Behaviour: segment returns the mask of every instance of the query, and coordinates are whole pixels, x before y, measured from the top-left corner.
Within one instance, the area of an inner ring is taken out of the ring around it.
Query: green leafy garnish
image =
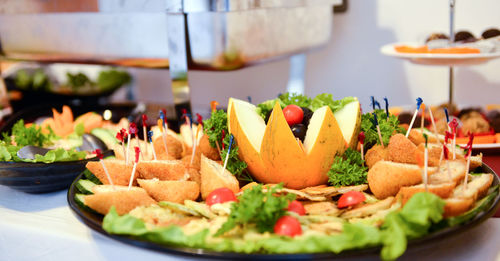
[[[264,192],[261,184],[259,184],[243,192],[243,193],[239,198],[239,202],[231,206],[231,212],[228,219],[215,234],[215,236],[220,236],[239,225],[255,224],[258,231],[261,233],[268,231],[272,231],[276,221],[286,213],[286,209],[289,203],[295,199],[295,194],[288,194],[284,196],[275,196],[274,194],[283,188],[283,184],[279,184],[271,188],[267,188],[267,192]]]
[[[346,97],[340,100],[333,100],[333,95],[325,93],[317,95],[314,99],[312,99],[304,95],[297,94],[293,93],[285,93],[278,96],[278,98],[271,100],[269,100],[257,105],[257,112],[261,117],[265,119],[266,117],[273,108],[276,102],[279,102],[282,109],[288,105],[292,104],[296,105],[300,107],[306,107],[314,111],[324,106],[329,106],[333,113],[334,112],[342,108],[347,104],[356,100],[354,97]]]
[[[367,183],[367,172],[368,168],[364,166],[364,160],[361,159],[361,153],[350,148],[348,148],[342,156],[337,156],[328,173],[329,179],[329,183],[336,187],[358,185]]]
[[[29,127],[25,127],[24,120],[20,120],[16,122],[12,128],[12,136],[14,136],[14,140],[17,146],[25,146],[29,145],[38,146],[42,146],[50,144],[50,140],[55,136],[52,132],[48,134],[42,133],[42,128],[34,124]],[[5,133],[3,136],[6,137],[9,135]],[[8,141],[10,142],[10,138]]]
[[[387,115],[385,111],[380,109],[374,111],[377,115],[379,125],[384,145],[388,144],[391,136],[396,133],[404,133],[405,129],[399,126],[399,121],[396,115],[390,115],[387,119]],[[374,145],[380,143],[376,126],[373,122],[374,118],[372,113],[366,113],[362,115],[361,125],[361,129],[365,134],[365,141],[364,145],[365,147],[365,151],[370,148]]]
[[[93,82],[84,74],[80,72],[73,74],[69,72],[66,73],[67,77],[67,84],[74,89],[84,86],[88,84],[93,84]]]
[[[217,110],[212,113],[211,117],[203,121],[204,125],[204,133],[208,136],[210,145],[214,148],[217,148],[217,142],[219,146],[221,159],[225,160],[228,151],[229,145],[230,137],[227,125],[227,113],[222,110]],[[239,159],[237,142],[234,139],[229,156],[227,166],[227,170],[237,177],[237,179],[245,181],[253,181],[253,180],[247,171],[247,164],[243,161]],[[221,143],[223,136],[223,131],[225,134],[224,139]],[[222,143],[224,144],[224,149],[222,149]]]
[[[120,71],[112,69],[105,71],[101,71],[98,76],[96,84],[97,84],[98,88],[102,90],[103,91],[107,91],[112,90],[130,82],[132,78],[131,78],[130,74],[124,71]]]

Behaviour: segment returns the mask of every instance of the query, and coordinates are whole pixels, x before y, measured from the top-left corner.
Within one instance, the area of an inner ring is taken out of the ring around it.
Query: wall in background
[[[448,69],[440,67],[426,67],[384,56],[378,51],[382,45],[400,41],[422,41],[432,32],[448,32],[448,0],[422,0],[418,1],[404,0],[386,0],[370,1],[350,0],[348,12],[334,16],[334,29],[332,41],[325,48],[308,54],[306,71],[306,94],[311,95],[328,92],[339,98],[346,96],[358,96],[366,110],[369,103],[369,96],[374,95],[379,98],[388,97],[392,105],[413,104],[416,97],[421,96],[428,103],[437,104],[448,100]],[[289,62],[285,60],[232,72],[190,72],[193,108],[197,111],[207,111],[211,100],[217,100],[225,106],[228,97],[238,97],[244,99],[250,95],[256,103],[275,97],[280,92],[285,91],[288,75]],[[478,105],[488,103],[500,103],[500,59],[483,65],[470,67],[460,67],[455,70],[455,99],[459,105]],[[489,27],[500,27],[500,1],[496,0],[467,1],[456,0],[456,30],[466,29],[477,35]],[[139,69],[131,69],[136,74],[137,98],[143,101],[167,103],[173,102],[170,92],[168,71],[151,71]]]

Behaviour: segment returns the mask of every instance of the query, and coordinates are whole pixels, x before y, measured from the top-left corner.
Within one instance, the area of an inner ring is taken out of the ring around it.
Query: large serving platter
[[[445,54],[423,53],[403,53],[395,51],[395,46],[407,45],[408,46],[417,46],[422,45],[417,43],[402,42],[398,43],[393,43],[382,46],[380,50],[382,54],[406,60],[416,64],[426,65],[447,66],[475,65],[483,64],[489,61],[500,57],[500,52],[483,53],[471,54]]]
[[[161,252],[168,254],[215,259],[246,260],[289,260],[332,259],[343,258],[341,259],[378,257],[380,252],[380,247],[372,247],[368,248],[344,251],[339,254],[332,253],[298,254],[266,254],[262,253],[250,254],[246,254],[230,252],[216,252],[198,248],[192,248],[163,245],[142,240],[129,236],[122,236],[109,234],[102,229],[103,216],[87,210],[78,205],[75,200],[75,195],[78,191],[75,184],[81,179],[86,177],[82,173],[74,180],[69,189],[67,195],[67,200],[70,207],[75,216],[91,229],[107,237],[129,245]],[[417,239],[412,239],[408,241],[408,246],[409,250],[415,250],[429,246],[437,241],[441,241],[454,236],[480,224],[495,214],[500,204],[500,194],[498,193],[487,208],[471,219],[461,224],[437,230]],[[484,164],[482,168],[485,173],[490,173],[494,174],[493,186],[500,184],[500,179],[491,168]]]

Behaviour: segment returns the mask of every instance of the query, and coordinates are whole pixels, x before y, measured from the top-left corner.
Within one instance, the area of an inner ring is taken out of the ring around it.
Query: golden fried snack
[[[210,144],[208,135],[203,135],[199,143],[198,150],[209,159],[217,161],[221,159],[220,156],[219,152],[217,148],[213,148]]]
[[[138,176],[143,179],[151,179],[156,178],[160,180],[179,180],[187,178],[187,171],[184,165],[181,161],[177,160],[160,160],[156,161],[140,161],[137,165],[137,171],[139,174]]]
[[[136,147],[138,143],[141,151],[141,155],[140,160],[152,160],[154,157],[152,151],[151,145],[148,143],[146,143],[142,140],[134,138],[135,139],[131,139],[129,149],[129,156],[131,161],[133,161],[135,156],[135,151],[134,147]],[[118,159],[125,160],[124,149],[123,151],[123,146],[119,144],[114,144],[112,148],[114,152],[116,159]],[[146,151],[146,146],[148,146],[148,148]]]
[[[163,137],[161,136],[157,137],[153,142],[155,150],[157,157],[158,160],[163,160],[163,159],[167,160],[174,159],[181,159],[183,151],[183,147],[181,142],[175,137],[171,135],[167,135],[166,140],[166,142],[168,150],[168,157],[167,155],[163,141]]]
[[[365,160],[366,164],[369,169],[379,161],[384,160],[389,160],[388,150],[382,146],[380,145],[375,145],[367,151],[365,155]]]
[[[439,166],[442,151],[442,147],[438,144],[431,143],[433,144],[428,144],[428,166],[436,167]],[[422,143],[417,146],[417,150],[421,153],[424,153],[425,149],[425,145],[426,144]]]
[[[394,134],[390,139],[387,149],[388,157],[390,161],[398,162],[403,163],[416,164],[417,162],[415,156],[415,151],[417,150],[417,146],[411,141],[402,134]]]
[[[141,187],[144,188],[151,197],[158,201],[168,201],[182,204],[186,200],[196,200],[200,194],[199,186],[196,182],[192,181],[175,181],[167,180],[169,181],[152,180],[138,179],[138,182]]]
[[[101,214],[106,215],[109,211],[112,206],[116,207],[117,214],[122,215],[126,214],[133,209],[139,206],[148,206],[156,203],[156,201],[149,196],[144,189],[135,187],[134,189],[128,190],[126,186],[114,186],[114,190],[110,185],[109,188],[104,189],[107,191],[93,190],[95,191],[100,191],[92,195],[88,195],[84,197],[84,204],[88,206],[97,212]]]
[[[450,197],[455,187],[455,182],[447,182],[449,183],[433,184],[428,184],[428,192],[432,193],[444,199]],[[396,198],[400,199],[403,205],[415,194],[419,192],[424,192],[425,188],[424,184],[419,184],[419,185],[404,187],[401,188],[396,197]]]
[[[384,199],[390,196],[395,196],[402,187],[416,185],[422,183],[422,170],[419,166],[410,164],[399,163],[388,161],[378,161],[368,172],[367,179],[371,192],[379,199]],[[428,169],[428,176],[436,172],[436,168],[430,167]]]
[[[191,155],[187,155],[182,158],[181,160],[186,167],[187,168],[193,168],[197,170],[198,171],[200,170],[201,162],[201,152],[197,151],[195,154],[194,160],[193,160],[191,164]]]
[[[475,201],[471,198],[447,198],[449,199],[445,199],[445,203],[443,217],[445,218],[457,216],[462,214],[469,210],[472,206],[474,202]]]
[[[225,168],[223,172],[223,166],[215,161],[211,160],[206,157],[202,155],[201,158],[201,170],[200,168],[201,176],[201,190],[202,198],[205,199],[209,193],[218,188],[225,187],[230,189],[235,193],[239,193],[239,183],[237,179]]]
[[[196,182],[197,184],[201,186],[201,176],[200,172],[196,169],[192,167],[187,167],[186,169],[190,176],[188,180]]]
[[[121,160],[113,159],[103,160],[105,166],[108,171],[113,184],[118,185],[128,186],[133,168],[132,164],[125,165],[125,161]],[[98,161],[90,161],[86,164],[86,168],[92,173],[104,184],[110,184],[101,163]],[[137,184],[135,180],[137,176],[137,173],[134,178],[133,184]]]
[[[472,133],[477,134],[475,133],[480,133],[489,132],[490,130],[490,126],[488,122],[482,117],[470,117],[463,120],[462,121],[462,127],[461,129],[463,133],[467,134]]]

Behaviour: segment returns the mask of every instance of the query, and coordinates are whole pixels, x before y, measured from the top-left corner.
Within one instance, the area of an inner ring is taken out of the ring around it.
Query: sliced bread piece
[[[474,201],[481,198],[485,196],[487,192],[493,181],[493,174],[489,174],[471,175],[468,176],[467,188],[465,188],[463,182],[459,184],[453,192],[453,197],[458,198],[472,198]]]
[[[456,159],[458,160],[449,160],[448,162],[443,160],[439,169],[436,173],[430,176],[429,180],[429,184],[436,184],[452,182],[456,184],[460,182],[465,176],[466,170],[466,164],[464,160]],[[448,165],[450,169],[450,173],[448,175]],[[449,179],[451,175],[451,180]]]
[[[447,182],[449,183],[432,184],[428,184],[428,192],[432,193],[444,199],[451,196],[455,187],[455,182]],[[420,184],[414,186],[402,187],[396,197],[401,201],[403,205],[415,194],[419,192],[424,192],[425,188],[424,184]]]
[[[388,161],[378,161],[368,172],[367,179],[371,192],[379,199],[384,199],[390,196],[395,196],[402,187],[416,185],[422,183],[422,170],[418,165],[399,163]],[[428,167],[428,176],[436,172],[436,168],[432,167]]]
[[[445,203],[443,217],[445,218],[457,216],[462,214],[472,208],[474,201],[472,198],[447,198],[446,200],[445,198]]]
[[[114,186],[116,190],[104,191],[98,192],[94,189],[95,194],[91,195],[84,196],[84,204],[99,213],[105,215],[107,214],[112,206],[114,206],[118,214],[122,215],[126,214],[135,208],[139,206],[148,206],[156,203],[156,201],[149,196],[145,190],[137,187],[133,189],[129,190],[124,186]]]
[[[128,186],[133,168],[132,164],[125,165],[125,161],[116,159],[110,159],[108,160],[103,160],[105,166],[107,170],[114,185],[119,185]],[[110,183],[104,170],[101,163],[98,161],[90,161],[86,164],[86,168],[91,172],[104,184],[110,184]],[[137,184],[135,180],[137,176],[137,172],[135,176],[134,174],[134,179],[133,184]]]
[[[137,171],[141,179],[151,179],[156,178],[160,180],[177,180],[186,179],[187,171],[182,162],[178,160],[160,160],[154,161],[140,161],[137,165]]]
[[[201,167],[200,171],[201,175],[201,190],[202,198],[205,199],[209,193],[218,188],[225,187],[230,189],[236,194],[239,190],[239,183],[237,179],[226,169],[223,170],[223,166],[217,162],[209,159],[203,155],[201,157]]]
[[[178,203],[182,203],[186,200],[196,200],[200,194],[199,186],[196,182],[192,181],[161,181],[157,179],[149,180],[142,179],[138,179],[139,185],[147,191],[149,195],[157,201],[168,201]]]

